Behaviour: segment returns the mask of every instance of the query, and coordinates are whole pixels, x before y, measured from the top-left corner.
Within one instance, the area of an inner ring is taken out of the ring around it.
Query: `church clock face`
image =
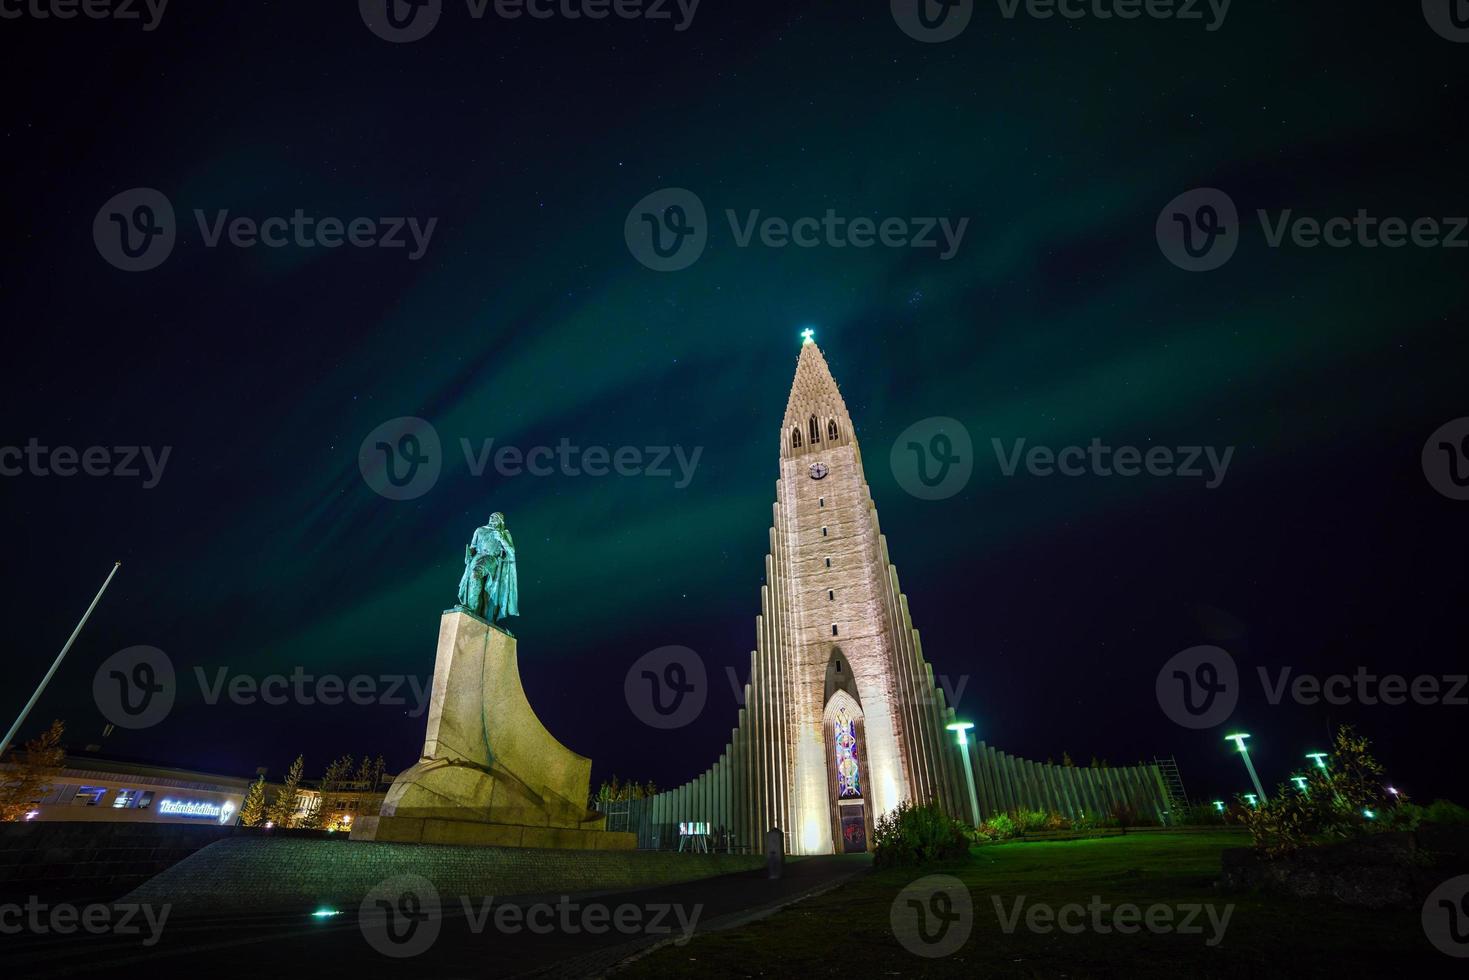
[[[809,472],[812,479],[819,480],[825,477],[829,472],[827,465],[818,461],[810,466]]]

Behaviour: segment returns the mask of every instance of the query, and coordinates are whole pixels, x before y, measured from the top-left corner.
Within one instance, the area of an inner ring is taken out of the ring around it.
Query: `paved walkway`
[[[814,857],[788,861],[783,878],[770,882],[762,870],[625,892],[522,897],[504,900],[442,895],[439,915],[425,913],[410,900],[379,913],[376,929],[353,908],[317,920],[299,913],[255,916],[188,915],[188,909],[173,907],[154,945],[143,946],[151,931],[142,915],[135,919],[142,935],[37,934],[33,929],[0,937],[8,974],[31,978],[73,976],[119,971],[155,976],[258,977],[267,964],[292,963],[291,970],[322,977],[352,976],[355,980],[392,973],[428,977],[598,976],[625,959],[694,934],[742,925],[869,870],[868,855]]]

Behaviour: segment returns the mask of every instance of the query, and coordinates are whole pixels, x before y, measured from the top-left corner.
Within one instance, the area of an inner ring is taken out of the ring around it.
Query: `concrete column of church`
[[[783,798],[782,785],[784,781],[783,774],[781,745],[783,740],[783,704],[786,683],[782,666],[779,632],[782,600],[776,576],[776,565],[773,555],[775,536],[771,533],[772,553],[767,553],[765,560],[766,586],[761,590],[768,594],[769,614],[765,623],[767,662],[771,680],[772,720],[770,745],[772,806],[775,823],[783,826],[782,813]]]
[[[948,733],[939,726],[936,712],[937,700],[931,671],[923,655],[921,638],[914,628],[906,597],[899,592],[897,601],[903,638],[910,651],[907,658],[912,692],[915,727],[915,740],[926,771],[926,795],[939,798],[941,805],[947,806],[943,785],[945,781],[945,738]],[[897,587],[896,573],[893,586]]]
[[[790,789],[789,735],[791,730],[791,705],[790,701],[792,680],[790,658],[791,652],[787,634],[790,604],[789,584],[783,571],[788,560],[784,536],[779,532],[780,520],[779,498],[782,490],[777,480],[777,503],[772,506],[772,524],[768,531],[769,551],[766,557],[766,571],[772,599],[773,611],[771,625],[772,647],[777,674],[776,782],[780,825],[789,835],[792,816]]]
[[[790,601],[789,584],[783,572],[785,556],[784,547],[772,533],[772,539],[780,549],[781,561],[772,565],[772,580],[777,612],[773,625],[775,659],[780,676],[777,750],[777,784],[779,789],[780,823],[782,830],[788,834],[792,825],[790,742],[793,683],[791,656],[792,652],[788,634]]]
[[[976,790],[980,803],[982,820],[987,820],[997,812],[997,806],[989,771],[987,745],[982,739],[973,748],[971,759],[974,767]]]
[[[1059,764],[1054,767],[1053,775],[1057,794],[1062,806],[1061,812],[1064,817],[1071,819],[1075,817],[1075,807],[1071,789],[1070,779],[1072,770],[1065,766]]]
[[[1084,767],[1077,770],[1078,782],[1078,789],[1081,799],[1081,804],[1088,815],[1095,817],[1101,815],[1091,785],[1091,771],[1089,767]]]
[[[899,581],[896,569],[889,565],[888,590],[897,646],[897,673],[904,703],[905,738],[915,777],[915,785],[910,789],[916,800],[926,800],[937,792],[933,747],[929,742],[925,721],[926,695],[921,686],[921,656],[918,651],[909,619],[904,614]]]
[[[743,763],[743,755],[740,740],[740,731],[738,725],[731,732],[729,756],[730,760],[729,785],[730,798],[729,813],[731,828],[737,843],[743,846],[748,843],[746,824],[742,817],[742,807],[743,794],[740,779]]]
[[[753,846],[759,848],[762,834],[759,824],[759,801],[758,690],[753,682],[746,689],[746,708],[744,729],[745,767],[744,779],[746,785],[745,816]],[[751,670],[753,676],[753,656]]]
[[[763,838],[764,824],[765,784],[764,780],[765,754],[767,739],[764,695],[768,686],[761,667],[760,647],[764,644],[761,638],[764,615],[756,619],[756,632],[757,648],[750,653],[750,693],[748,702],[750,730],[749,735],[751,770],[752,825],[758,841]],[[762,590],[762,608],[764,603]]]
[[[1148,774],[1148,786],[1161,820],[1164,813],[1168,811],[1171,799],[1166,786],[1161,769],[1156,765],[1147,766]]]
[[[1149,807],[1141,794],[1141,784],[1139,780],[1139,767],[1133,765],[1124,770],[1124,792],[1129,803],[1142,817],[1150,817]]]
[[[1067,802],[1068,816],[1074,819],[1080,816],[1082,808],[1077,790],[1076,771],[1074,766],[1068,767],[1063,765],[1060,769],[1064,794]]]
[[[782,814],[783,782],[781,743],[783,738],[782,703],[785,692],[779,645],[776,637],[777,603],[772,590],[772,616],[767,624],[766,667],[770,682],[769,702],[770,706],[768,751],[769,827],[783,826]]]
[[[990,788],[993,810],[992,815],[997,815],[1006,812],[1009,808],[998,769],[996,748],[987,744],[984,751],[983,768],[986,780]]]
[[[1089,766],[1086,770],[1088,789],[1092,804],[1093,812],[1100,817],[1108,815],[1100,775],[1100,769]]]
[[[762,624],[761,645],[762,674],[765,678],[766,724],[766,736],[763,751],[765,762],[766,809],[765,830],[776,825],[778,808],[778,784],[776,768],[778,733],[779,673],[776,666],[775,647],[773,639],[774,597],[767,585],[762,587],[762,605],[768,609]]]
[[[900,593],[896,569],[887,562],[885,538],[879,538],[882,550],[881,561],[887,572],[883,597],[886,616],[891,624],[894,644],[892,670],[895,684],[899,719],[901,727],[901,747],[905,761],[911,773],[909,792],[916,799],[926,798],[930,791],[930,776],[918,729],[916,692],[912,668],[913,654],[911,640],[904,626],[897,597]]]
[[[1058,764],[1052,767],[1052,777],[1056,795],[1060,808],[1060,813],[1069,819],[1074,815],[1074,805],[1070,795],[1067,777],[1069,770],[1065,767]]]
[[[739,719],[739,819],[745,828],[746,839],[751,846],[757,846],[759,834],[755,828],[755,809],[751,793],[756,783],[751,778],[751,742],[748,737],[751,730],[751,686],[745,684],[745,707],[740,708]]]
[[[1106,783],[1106,792],[1108,792],[1108,801],[1112,803],[1108,810],[1113,810],[1126,802],[1116,779],[1116,768],[1106,768],[1102,773],[1102,778]]]
[[[1044,810],[1046,806],[1046,797],[1040,790],[1040,765],[1030,760],[1025,760],[1025,764],[1020,766],[1025,778],[1025,793],[1030,799],[1029,810]]]
[[[985,768],[992,790],[996,814],[1006,812],[1009,808],[1009,802],[1004,787],[1002,776],[999,770],[998,751],[993,746],[985,745]]]
[[[1037,763],[1036,768],[1041,796],[1044,802],[1043,808],[1048,812],[1060,813],[1060,807],[1057,801],[1051,781],[1051,771],[1053,767],[1051,763]]]
[[[757,833],[762,836],[768,828],[768,757],[769,743],[768,706],[769,684],[765,673],[762,654],[763,642],[763,616],[757,622],[757,648],[751,655],[752,662],[751,675],[754,680],[755,716],[752,737],[755,750],[756,824]]]
[[[1056,797],[1052,781],[1052,773],[1053,765],[1049,763],[1037,763],[1037,773],[1040,783],[1041,795],[1045,802],[1045,808],[1047,812],[1060,813],[1061,809]]]
[[[1152,816],[1157,815],[1161,821],[1164,814],[1155,814],[1155,799],[1150,788],[1150,780],[1147,766],[1140,765],[1133,768],[1134,791],[1137,801],[1139,812]]]
[[[1014,799],[1011,790],[1005,760],[1005,754],[1001,751],[992,747],[989,750],[1001,811],[1008,813],[1016,808]]]
[[[1126,796],[1120,784],[1119,770],[1110,767],[1105,774],[1108,784],[1110,796],[1113,808],[1126,802]]]
[[[961,787],[962,773],[959,769],[957,745],[954,735],[946,729],[948,713],[941,685],[935,675],[931,664],[923,657],[921,634],[915,628],[912,632],[914,645],[922,665],[928,698],[928,716],[935,747],[935,780],[941,801],[949,813],[960,812],[959,799],[967,799],[967,785]],[[903,604],[905,619],[911,622],[905,598]]]

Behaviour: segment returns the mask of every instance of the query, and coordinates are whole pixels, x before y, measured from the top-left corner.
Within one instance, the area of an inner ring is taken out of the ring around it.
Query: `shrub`
[[[982,830],[993,840],[1003,840],[1013,838],[1019,834],[1020,830],[1015,820],[1005,813],[999,813],[983,823]]]
[[[1469,825],[1469,809],[1447,800],[1438,799],[1424,809],[1422,818],[1423,822],[1446,825]]]
[[[1390,798],[1380,780],[1384,769],[1371,754],[1369,741],[1346,725],[1337,730],[1328,769],[1312,768],[1307,776],[1305,791],[1280,785],[1271,801],[1244,812],[1244,819],[1256,847],[1272,857],[1283,856],[1320,841],[1344,839],[1387,830],[1411,829],[1417,823],[1416,807],[1409,808],[1406,800]]]
[[[875,846],[874,863],[879,868],[926,864],[931,862],[953,860],[967,856],[969,844],[968,829],[960,822],[952,818],[934,801],[920,805],[905,801],[890,813],[879,818],[874,829],[873,840]]]

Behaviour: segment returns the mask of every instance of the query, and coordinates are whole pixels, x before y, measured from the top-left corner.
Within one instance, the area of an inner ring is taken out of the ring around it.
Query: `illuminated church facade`
[[[801,349],[780,432],[780,464],[750,676],[730,741],[712,767],[684,785],[638,802],[629,817],[643,847],[673,847],[682,822],[706,822],[716,839],[759,851],[767,830],[780,828],[789,854],[815,854],[866,850],[876,819],[905,801],[937,800],[950,814],[967,822],[1014,810],[1052,810],[1066,815],[1105,814],[1121,803],[1161,820],[1169,807],[1168,791],[1157,766],[1088,769],[1035,763],[1009,756],[981,742],[967,745],[973,797],[964,771],[966,754],[949,726],[956,717],[923,652],[867,483],[853,420],[821,351],[808,334]]]

